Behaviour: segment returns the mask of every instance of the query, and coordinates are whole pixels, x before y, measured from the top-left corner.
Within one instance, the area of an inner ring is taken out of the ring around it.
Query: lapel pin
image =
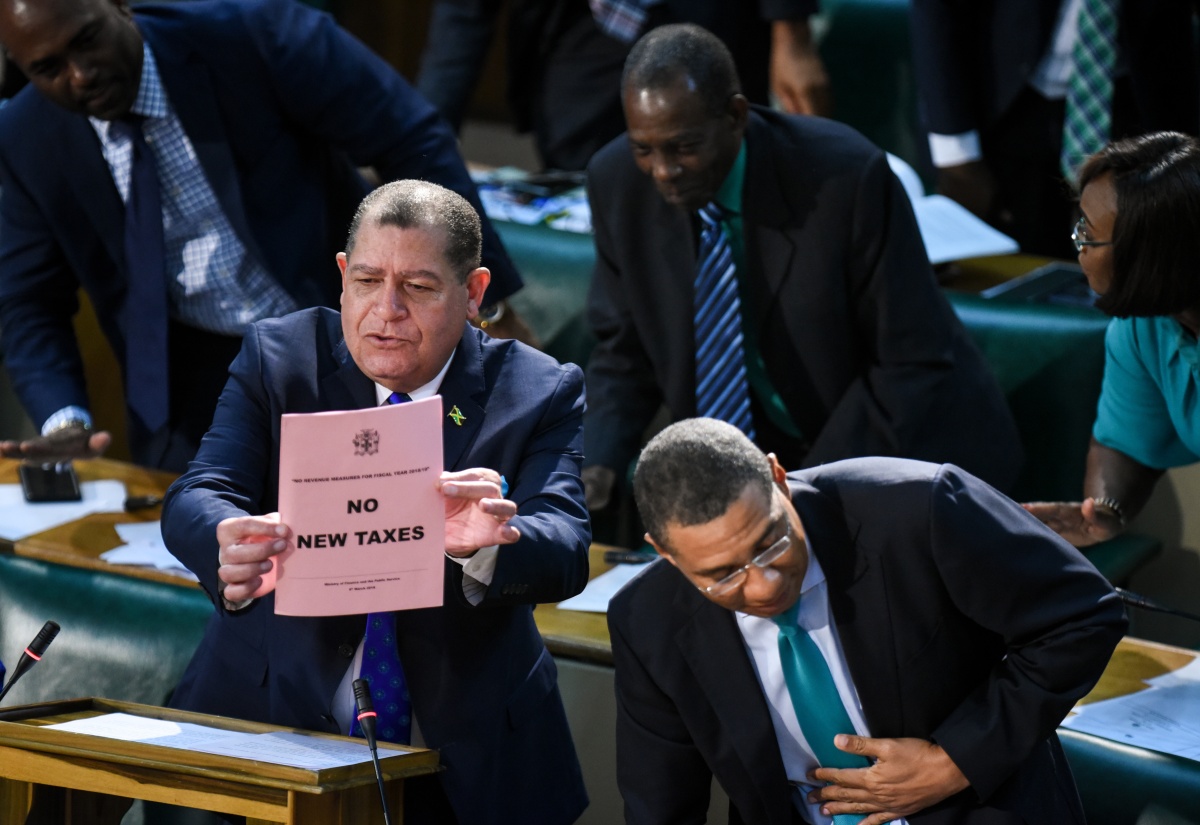
[[[463,422],[466,418],[455,404],[447,415],[457,426],[461,427]]]

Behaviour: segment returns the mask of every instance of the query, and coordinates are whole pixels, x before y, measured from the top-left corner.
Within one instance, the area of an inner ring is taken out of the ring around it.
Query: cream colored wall
[[[1157,537],[1165,543],[1163,553],[1132,578],[1131,589],[1165,605],[1200,614],[1200,464],[1172,470],[1160,481],[1150,502],[1133,524],[1132,529]],[[1193,648],[1200,648],[1200,623],[1131,608],[1131,635]]]

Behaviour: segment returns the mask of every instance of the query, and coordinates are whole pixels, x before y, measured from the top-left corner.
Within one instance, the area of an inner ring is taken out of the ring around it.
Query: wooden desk
[[[0,812],[3,822],[22,822],[31,800],[36,804],[31,819],[42,825],[68,822],[74,825],[116,825],[128,804],[112,797],[149,800],[249,817],[248,824],[272,822],[290,825],[349,825],[382,819],[378,791],[371,763],[316,770],[45,729],[46,725],[115,712],[179,722],[188,722],[246,733],[265,733],[290,729],[198,714],[99,699],[82,699],[13,708],[0,713]],[[404,752],[380,762],[394,821],[402,821],[402,779],[438,771],[438,755],[432,751],[380,743],[380,749]],[[325,734],[298,731],[315,739],[345,739]]]
[[[18,540],[9,549],[17,555],[65,565],[118,573],[123,575],[195,588],[199,586],[193,581],[149,568],[129,565],[113,565],[101,559],[101,554],[123,544],[115,530],[115,524],[154,521],[161,519],[161,505],[132,513],[98,513]],[[170,473],[138,467],[129,463],[107,459],[75,462],[77,473],[81,481],[112,479],[124,482],[128,496],[163,495],[176,476]],[[0,459],[0,483],[16,483],[19,461]]]

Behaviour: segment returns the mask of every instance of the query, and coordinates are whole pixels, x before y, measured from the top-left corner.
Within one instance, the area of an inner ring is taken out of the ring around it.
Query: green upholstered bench
[[[591,235],[561,231],[542,226],[529,226],[503,221],[494,221],[497,231],[525,281],[525,287],[511,299],[511,303],[538,335],[546,352],[562,362],[572,362],[584,367],[595,343],[585,318],[586,297],[595,261],[595,252]]]
[[[1010,405],[1025,451],[1025,463],[1012,496],[1019,501],[1046,500],[1077,500],[1081,495],[1086,456],[1104,369],[1104,335],[1109,319],[1095,309],[1035,303],[1012,302],[958,293],[947,293],[950,302],[988,361]],[[1145,535],[1129,533],[1084,550],[1085,554],[1111,582],[1125,584],[1133,573],[1161,551],[1161,541]]]
[[[165,704],[191,658],[213,606],[201,590],[130,578],[116,573],[81,569],[0,553],[0,656],[11,671],[24,648],[48,619],[58,622],[62,629],[39,665],[24,676],[5,699],[5,706],[57,699],[92,696],[160,705]]]
[[[1176,815],[1180,821],[1200,822],[1200,762],[1132,747],[1076,731],[1060,728],[1058,733],[1068,757],[1083,802],[1088,825],[1133,825],[1154,806]]]

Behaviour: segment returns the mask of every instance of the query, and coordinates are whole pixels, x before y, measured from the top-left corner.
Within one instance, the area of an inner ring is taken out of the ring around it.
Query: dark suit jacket
[[[786,467],[808,466],[853,456],[890,455],[956,463],[1002,488],[1015,481],[1021,454],[1016,429],[994,378],[935,284],[907,197],[890,171],[884,154],[847,126],[819,119],[785,116],[754,107],[746,136],[747,155],[743,199],[744,250],[757,303],[750,307],[770,379],[810,444],[799,443],[775,429],[752,397],[760,447],[777,452]],[[585,434],[585,461],[622,470],[633,457],[640,437],[661,402],[676,420],[696,415],[692,302],[697,243],[689,215],[663,201],[648,178],[636,169],[625,136],[598,153],[588,172],[598,261],[588,303],[589,320],[599,342],[588,365],[589,406]]]
[[[222,208],[245,246],[302,306],[336,306],[340,287],[334,256],[343,247],[352,212],[369,188],[355,167],[373,165],[383,179],[426,178],[455,189],[480,207],[451,133],[435,112],[394,70],[323,15],[293,0],[216,1],[137,6],[136,22],[157,61],[164,87]],[[38,424],[63,406],[88,404],[72,323],[79,286],[87,292],[119,363],[125,364],[125,328],[137,320],[125,318],[126,274],[123,246],[124,209],[89,120],[60,108],[29,87],[0,111],[0,336],[7,368],[26,410]],[[493,269],[492,301],[519,289],[520,280],[485,219],[485,264]],[[228,363],[214,365],[223,375]]]
[[[444,607],[397,612],[398,644],[418,722],[429,746],[439,750],[445,767],[441,781],[461,823],[572,823],[587,802],[557,686],[555,667],[532,620],[532,604],[558,601],[580,591],[587,580],[590,533],[579,476],[583,393],[581,372],[514,342],[496,342],[468,326],[440,390],[446,411],[456,404],[465,417],[462,426],[444,426],[445,469],[487,466],[505,475],[520,512],[513,520],[523,537],[500,550],[493,580],[481,605],[471,607],[462,595],[462,567],[447,559]],[[306,618],[276,615],[271,594],[235,614],[224,611],[217,596],[217,523],[227,517],[276,511],[280,415],[375,406],[374,384],[357,369],[342,339],[339,314],[316,308],[251,326],[210,429],[192,466],[169,490],[163,516],[164,537],[172,552],[195,574],[219,608],[172,700],[177,707],[321,731],[337,731],[330,705],[365,629],[365,616]]]
[[[913,0],[911,13],[913,57],[923,119],[930,132],[952,134],[989,127],[1005,113],[1027,83],[1049,46],[1062,0]],[[1139,131],[1176,130],[1195,134],[1200,126],[1200,87],[1197,80],[1193,36],[1194,0],[1133,0],[1121,3],[1117,46],[1129,72]]]
[[[1096,682],[1126,626],[1123,609],[1111,587],[1081,555],[1010,500],[956,467],[873,457],[841,462],[790,475],[791,494],[808,542],[826,575],[831,613],[872,736],[927,738],[941,745],[973,785],[969,789],[907,819],[914,823],[1083,823],[1083,815],[1055,728],[1076,700]],[[661,560],[617,595],[609,607],[618,700],[618,776],[630,824],[702,821],[712,774],[716,776],[744,823],[787,825],[795,814],[768,709],[733,614],[709,601],[673,567]]]

